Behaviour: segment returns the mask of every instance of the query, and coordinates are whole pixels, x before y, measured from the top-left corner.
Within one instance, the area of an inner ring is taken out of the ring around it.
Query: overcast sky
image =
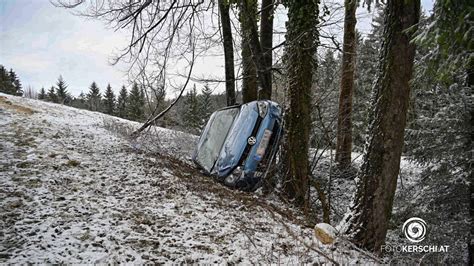
[[[125,66],[110,66],[110,60],[115,52],[126,46],[128,41],[126,32],[116,32],[111,29],[107,29],[101,21],[90,20],[72,15],[68,10],[54,7],[48,0],[0,0],[0,64],[12,69],[19,75],[24,87],[31,86],[38,91],[42,86],[46,89],[54,85],[59,75],[63,76],[68,85],[68,89],[73,95],[77,95],[82,91],[86,92],[91,82],[96,81],[100,88],[104,89],[109,82],[116,91],[123,84],[128,84],[124,72]],[[202,59],[197,65],[198,74],[203,75],[207,72],[213,75],[224,75],[223,66],[223,60],[215,59]],[[361,19],[358,23],[358,28],[363,31],[369,31],[371,14],[367,15],[359,11]],[[432,10],[432,0],[421,0],[424,10]],[[281,18],[275,23],[284,26],[285,18]],[[278,43],[282,37],[276,37],[274,42]]]

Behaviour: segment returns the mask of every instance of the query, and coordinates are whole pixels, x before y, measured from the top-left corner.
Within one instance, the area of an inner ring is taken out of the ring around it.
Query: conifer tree
[[[38,99],[41,100],[46,100],[47,97],[46,92],[44,88],[45,87],[42,87],[38,96]]]
[[[88,107],[87,100],[87,96],[81,91],[81,92],[78,97],[71,100],[71,106],[76,107],[74,108],[87,109]]]
[[[11,93],[12,89],[12,82],[11,82],[9,74],[5,67],[2,65],[0,65],[0,92],[9,93]]]
[[[69,101],[67,100],[70,98],[68,93],[67,90],[67,85],[62,76],[63,75],[60,75],[56,84],[56,94],[58,103],[64,104]]]
[[[23,95],[23,92],[21,83],[16,73],[15,73],[11,68],[9,72],[3,65],[0,65],[0,92],[6,93],[8,94],[20,96]]]
[[[140,89],[136,83],[132,86],[128,100],[128,106],[127,110],[128,118],[135,121],[139,121],[143,120],[144,116],[144,94],[143,90],[140,90]]]
[[[104,96],[103,103],[104,111],[106,114],[113,115],[115,112],[115,96],[109,83],[108,85]]]
[[[198,100],[196,86],[194,85],[193,89],[187,93],[184,103],[185,104],[184,121],[185,126],[190,132],[195,133],[200,129],[200,126],[202,122],[200,112],[201,114],[200,104]]]
[[[50,102],[56,103],[58,102],[56,92],[55,94],[55,89],[53,85],[48,91],[47,96],[47,100]]]
[[[93,82],[90,87],[87,96],[87,102],[89,110],[94,111],[100,111],[101,97],[100,90],[95,82]]]
[[[199,98],[200,100],[200,122],[199,129],[202,129],[212,113],[214,109],[213,103],[212,100],[212,91],[207,84],[201,89],[202,95],[201,94]]]
[[[10,89],[9,94],[16,95],[22,95],[22,87],[17,75],[16,74],[11,68],[9,74],[11,85],[12,83],[12,87],[10,87]]]
[[[117,99],[117,105],[116,112],[117,116],[123,118],[127,118],[127,108],[128,94],[126,89],[125,86],[122,86],[119,95]]]

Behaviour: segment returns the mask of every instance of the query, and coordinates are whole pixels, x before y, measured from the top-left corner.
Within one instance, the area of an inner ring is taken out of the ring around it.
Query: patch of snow
[[[337,249],[321,246],[314,238],[313,229],[285,216],[289,211],[275,212],[270,208],[271,202],[255,203],[260,200],[254,195],[230,190],[202,175],[189,164],[189,156],[197,137],[161,128],[152,128],[149,133],[150,137],[134,144],[116,130],[136,129],[140,124],[102,114],[45,102],[1,94],[14,104],[32,108],[33,114],[19,113],[12,109],[0,107],[0,221],[2,238],[0,242],[0,263],[171,263],[218,263],[267,264],[331,263],[318,251],[343,264],[373,262],[370,258],[350,248]],[[181,158],[181,163],[168,158],[169,153]]]

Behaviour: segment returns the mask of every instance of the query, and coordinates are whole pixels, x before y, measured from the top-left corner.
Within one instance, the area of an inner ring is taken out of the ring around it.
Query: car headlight
[[[263,118],[264,117],[266,116],[268,109],[268,105],[267,103],[263,101],[259,101],[257,105],[259,114],[259,116]]]

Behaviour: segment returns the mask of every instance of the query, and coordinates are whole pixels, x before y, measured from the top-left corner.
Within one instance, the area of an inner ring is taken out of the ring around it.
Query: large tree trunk
[[[286,1],[286,5],[288,9],[288,17],[286,38],[287,42],[285,49],[285,57],[288,76],[287,101],[287,106],[285,118],[285,130],[286,134],[283,152],[283,165],[284,177],[283,190],[287,197],[293,200],[295,204],[302,206],[306,209],[308,205],[307,196],[309,181],[308,145],[311,125],[311,96],[312,78],[315,65],[314,58],[316,51],[316,46],[318,35],[315,29],[316,28],[318,12],[318,1],[310,0],[294,1]]]
[[[471,173],[470,185],[469,183],[470,205],[470,215],[471,231],[470,229],[471,239],[474,235],[474,226],[472,226],[474,219],[474,181]],[[466,85],[471,88],[474,88],[474,59],[471,57],[469,60],[467,68],[467,80]],[[472,240],[468,239],[468,265],[473,265],[474,261],[474,246]],[[474,154],[472,149],[472,145],[474,141],[474,132],[471,126],[471,135],[467,147],[468,151],[472,158],[474,158]],[[474,110],[472,107],[470,111],[470,115],[471,125],[474,125]],[[471,162],[471,170],[472,168],[472,160]]]
[[[368,142],[357,184],[356,196],[352,207],[352,211],[344,221],[349,222],[346,231],[357,245],[372,251],[380,252],[380,246],[384,243],[389,221],[391,216],[393,200],[396,188],[404,139],[404,134],[410,90],[409,82],[412,76],[413,63],[415,52],[415,46],[410,42],[411,34],[416,29],[410,28],[418,23],[420,10],[420,0],[408,0],[404,1],[392,0],[387,2],[384,26],[384,40],[382,46],[380,67],[377,80],[374,86],[374,96],[372,106],[373,110],[370,119]]]
[[[247,33],[248,35],[245,37],[248,42],[249,48],[250,48],[253,60],[257,69],[258,77],[258,81],[262,91],[271,91],[271,79],[269,79],[270,75],[265,73],[272,70],[267,68],[264,57],[263,50],[260,43],[257,25],[256,14],[252,7],[255,3],[255,0],[241,0],[240,7],[244,15],[241,22],[245,24],[245,28],[249,30]]]
[[[224,47],[225,67],[226,91],[227,104],[228,106],[236,104],[235,85],[234,62],[232,31],[231,28],[229,12],[229,2],[225,0],[218,0],[218,4],[220,12],[220,18],[222,30],[223,43]]]
[[[339,102],[339,106],[337,130],[336,161],[340,168],[347,168],[351,163],[352,137],[352,123],[351,119],[352,111],[352,98],[354,83],[354,76],[356,52],[356,34],[355,30],[356,22],[356,14],[357,0],[345,0],[345,13],[344,26],[343,49]]]
[[[273,20],[274,0],[262,0],[261,9],[260,32],[260,42],[262,50],[263,56],[263,61],[265,70],[262,75],[265,75],[265,79],[268,83],[268,86],[262,88],[259,92],[259,99],[271,99],[272,91],[272,58],[273,36]]]
[[[242,59],[242,99],[243,103],[247,103],[258,99],[257,72],[255,64],[252,58],[252,54],[251,49],[249,44],[250,42],[251,31],[250,24],[246,20],[246,16],[250,16],[250,14],[254,14],[256,17],[257,9],[257,0],[249,0],[248,3],[249,13],[244,13],[243,8],[239,8],[239,18],[241,27],[242,37],[242,49],[241,53]]]

